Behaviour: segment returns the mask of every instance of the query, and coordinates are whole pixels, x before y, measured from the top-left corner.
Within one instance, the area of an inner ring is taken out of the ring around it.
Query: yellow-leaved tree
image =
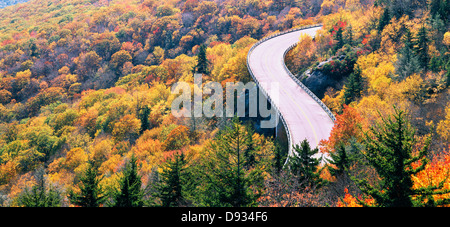
[[[362,76],[367,80],[368,84],[368,89],[371,94],[375,94],[383,98],[392,81],[391,77],[395,72],[395,68],[393,63],[396,61],[396,56],[388,56],[376,53],[372,53],[366,56],[362,56],[358,59],[357,63],[360,68],[362,72]]]
[[[437,128],[437,132],[440,136],[446,143],[450,143],[450,106],[449,104],[446,108],[446,114],[445,119],[444,119],[438,123]]]

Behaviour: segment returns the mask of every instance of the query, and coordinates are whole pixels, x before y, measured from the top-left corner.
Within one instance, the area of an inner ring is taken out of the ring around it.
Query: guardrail
[[[295,28],[274,34],[271,35],[260,40],[252,46],[248,53],[247,58],[247,67],[249,72],[253,79],[267,99],[272,104],[272,108],[274,108],[280,117],[280,119],[286,131],[288,142],[288,157],[286,160],[285,164],[288,162],[289,158],[293,153],[293,145],[292,143],[293,139],[286,121],[281,113],[279,109],[276,105],[272,100],[266,91],[261,87],[259,82],[256,78],[250,66],[250,56],[255,48],[259,46],[262,43],[270,39],[289,33],[316,27],[322,27],[322,24],[315,24],[317,25],[312,25]],[[288,52],[298,44],[296,42],[286,50],[283,55],[282,64],[290,77],[318,103],[325,111],[334,122],[336,119],[335,117],[326,105],[313,93],[290,72],[285,63],[285,57]]]
[[[298,79],[295,75],[293,75],[291,71],[287,68],[286,64],[284,64],[284,60],[288,52],[297,46],[297,43],[289,47],[284,53],[282,62],[285,69],[285,70],[292,79],[316,101],[324,110],[333,121],[336,121],[336,119],[334,115],[331,111],[315,94],[299,80]]]

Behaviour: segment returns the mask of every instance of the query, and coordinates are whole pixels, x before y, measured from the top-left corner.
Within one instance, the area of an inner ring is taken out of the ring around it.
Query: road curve
[[[254,45],[249,52],[247,62],[248,68],[253,78],[263,92],[269,95],[269,99],[272,105],[276,107],[281,115],[282,121],[286,128],[289,142],[289,154],[292,155],[292,145],[299,144],[305,139],[308,140],[312,148],[318,147],[320,141],[329,137],[332,128],[334,124],[334,117],[325,105],[313,94],[297,80],[293,78],[292,74],[287,70],[284,59],[285,53],[298,43],[301,34],[307,34],[314,37],[316,33],[322,27],[313,27],[299,30],[294,30],[282,33],[261,41]],[[279,92],[273,94],[278,94],[278,98],[271,93],[275,87],[271,85],[279,83]]]

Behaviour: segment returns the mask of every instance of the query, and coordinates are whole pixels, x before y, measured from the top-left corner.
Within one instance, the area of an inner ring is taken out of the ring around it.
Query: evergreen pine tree
[[[253,167],[254,167],[256,161],[255,154],[255,150],[259,149],[256,146],[255,148],[255,144],[253,140],[254,130],[252,124],[251,126],[251,122],[250,122],[245,126],[247,131],[246,136],[246,147],[244,150],[244,160],[245,158],[244,168],[249,169]]]
[[[444,0],[431,0],[429,4],[430,13],[432,17],[437,18],[435,17],[443,18],[447,18],[445,17],[449,15],[446,15],[446,3],[448,3]]]
[[[30,188],[25,188],[24,192],[17,198],[17,202],[19,206],[30,207],[57,207],[61,206],[62,199],[60,192],[53,187],[54,186],[47,187],[47,183],[45,182],[44,171],[42,168],[37,171],[37,184],[32,187],[30,192]]]
[[[330,182],[330,187],[328,189],[339,195],[343,193],[343,187],[349,190],[356,190],[355,185],[352,181],[352,177],[359,174],[359,171],[366,168],[366,166],[362,166],[362,163],[358,160],[363,160],[363,156],[359,154],[363,148],[356,138],[352,138],[348,140],[348,143],[339,142],[335,148],[335,152],[329,154],[329,158],[326,158],[328,163],[327,168],[331,176],[335,178],[336,181]]]
[[[350,158],[347,153],[345,145],[341,143],[337,146],[336,153],[330,153],[330,159],[328,160],[329,164],[334,165],[334,167],[328,166],[328,169],[331,175],[335,177],[343,175],[349,168],[350,166]]]
[[[418,57],[414,52],[414,49],[413,36],[409,29],[406,29],[405,35],[402,41],[403,41],[404,45],[405,46],[400,49],[398,60],[395,64],[396,69],[396,73],[401,77],[398,78],[402,79],[406,78],[415,73],[419,73],[421,70]]]
[[[123,175],[120,180],[120,189],[114,193],[114,202],[115,200],[114,207],[141,207],[144,205],[143,196],[143,191],[141,188],[142,182],[141,184],[141,179],[137,172],[137,168],[136,158],[133,153],[130,162],[126,166]]]
[[[31,39],[29,42],[30,54],[31,57],[39,57],[38,47],[37,46],[35,42],[35,39]]]
[[[275,141],[274,156],[274,162],[273,166],[277,172],[280,172],[282,169],[285,163],[285,161],[287,157],[287,152],[283,152],[283,150],[279,142],[277,141]]]
[[[232,119],[231,126],[226,126],[214,139],[210,145],[208,158],[197,170],[201,176],[200,191],[196,193],[199,197],[199,203],[203,206],[228,207],[240,207],[255,206],[257,200],[261,194],[264,177],[262,173],[263,169],[261,166],[249,169],[245,169],[245,164],[248,163],[244,154],[249,142],[246,127],[241,125],[240,120],[236,117]]]
[[[446,86],[449,87],[450,85],[450,60],[449,60],[446,65],[445,67],[446,71],[446,76],[445,74],[446,82]]]
[[[388,7],[383,10],[383,13],[380,18],[378,23],[377,30],[381,33],[386,25],[388,25],[391,19],[391,18]]]
[[[141,122],[141,126],[140,133],[141,134],[147,130],[150,129],[150,125],[149,118],[150,112],[151,112],[149,107],[146,104],[143,108],[138,110],[138,117]]]
[[[444,0],[442,12],[443,12],[442,19],[447,26],[450,22],[450,0]]]
[[[31,192],[27,187],[24,192],[24,193],[19,196],[18,201],[18,205],[26,207],[57,207],[61,206],[61,201],[62,199],[59,192],[52,187],[47,189],[44,182],[41,182],[37,185],[32,187]]]
[[[387,0],[389,10],[391,15],[396,18],[398,19],[402,17],[403,15],[407,15],[410,17],[412,17],[414,10],[419,7],[426,7],[426,5],[422,5],[423,1],[407,0],[389,0],[388,2]]]
[[[185,199],[185,192],[187,180],[186,167],[187,162],[186,162],[184,154],[182,152],[174,155],[172,159],[168,159],[163,167],[163,170],[159,177],[161,177],[160,182],[157,187],[157,195],[161,200],[162,206],[165,207],[179,206],[183,204]]]
[[[346,84],[346,88],[344,92],[344,104],[349,104],[357,99],[361,97],[363,89],[363,79],[361,75],[361,71],[359,67],[355,66],[354,72],[350,75],[348,79]]]
[[[290,170],[297,178],[299,183],[305,187],[320,187],[324,182],[320,177],[320,173],[318,172],[318,168],[320,163],[319,160],[313,157],[315,155],[319,152],[318,148],[312,149],[311,148],[309,143],[306,139],[300,143],[300,147],[297,143],[294,147],[295,152],[293,156],[289,158],[289,166]]]
[[[338,30],[335,32],[334,36],[334,40],[338,41],[337,42],[334,48],[334,53],[335,53],[345,45],[345,43],[343,35],[343,31],[342,27],[339,26]]]
[[[423,25],[419,30],[417,36],[416,35],[415,51],[417,55],[419,61],[419,65],[424,69],[427,69],[429,61],[428,48],[428,44],[429,40],[427,34],[427,30],[425,26]]]
[[[437,73],[443,68],[441,68],[443,64],[442,58],[439,56],[432,56],[430,60],[428,68],[429,68],[432,72]]]
[[[205,74],[209,74],[209,70],[208,68],[209,62],[206,55],[206,46],[202,44],[199,49],[198,56],[197,54],[197,59],[196,72],[199,73]]]
[[[94,166],[92,162],[90,162],[88,167],[83,174],[80,179],[81,184],[79,185],[80,193],[76,194],[71,190],[68,197],[71,203],[83,207],[98,207],[104,202],[106,198],[103,194],[104,193],[102,188],[99,184],[101,180],[98,177],[98,170]]]
[[[395,109],[395,114],[387,119],[383,118],[382,122],[371,128],[365,135],[364,145],[366,149],[362,153],[367,160],[369,165],[375,169],[380,179],[375,186],[368,184],[366,179],[360,180],[355,180],[358,186],[363,193],[372,197],[375,201],[377,206],[386,207],[405,207],[431,205],[441,204],[445,201],[435,201],[430,204],[430,196],[436,194],[444,193],[446,191],[440,190],[443,187],[433,187],[413,189],[413,176],[424,169],[426,164],[428,163],[427,154],[431,138],[429,137],[425,144],[415,156],[414,151],[417,142],[414,136],[415,130],[412,128],[403,111]],[[413,163],[419,163],[419,167],[413,167]],[[425,198],[428,198],[428,203],[424,204]],[[368,205],[363,202],[359,201],[362,205]]]
[[[414,39],[413,35],[409,28],[406,28],[405,34],[402,41],[403,41],[404,44],[406,48],[408,48],[412,50],[414,47],[413,39]]]

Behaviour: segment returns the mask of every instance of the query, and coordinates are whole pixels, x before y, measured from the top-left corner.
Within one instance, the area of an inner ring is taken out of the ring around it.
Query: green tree
[[[416,155],[414,151],[418,143],[415,137],[415,131],[405,116],[405,112],[396,108],[394,115],[387,118],[382,118],[382,122],[378,123],[367,132],[366,131],[364,141],[365,149],[361,152],[370,165],[378,173],[379,179],[375,185],[370,185],[366,179],[353,179],[363,193],[372,197],[375,201],[377,206],[384,207],[396,207],[431,206],[435,205],[439,202],[432,204],[429,199],[427,204],[423,202],[432,195],[445,193],[445,190],[440,190],[443,186],[442,182],[438,188],[434,186],[425,188],[413,189],[413,176],[424,169],[426,164],[430,161],[426,157],[431,140],[430,136]],[[413,163],[418,163],[418,167],[413,167]],[[359,201],[362,205],[366,205],[363,201]]]
[[[363,79],[361,75],[361,71],[359,67],[355,66],[354,72],[349,76],[347,81],[346,84],[346,88],[344,92],[344,104],[348,105],[352,102],[356,100],[361,97],[363,89]]]
[[[275,141],[274,155],[274,159],[273,166],[278,173],[281,171],[285,163],[287,156],[287,152],[282,149],[282,147],[278,141]]]
[[[30,57],[39,57],[39,51],[37,46],[35,42],[37,40],[33,38],[28,41],[28,42],[30,54]]]
[[[114,193],[114,207],[142,207],[144,204],[143,195],[144,197],[144,192],[141,188],[142,185],[141,178],[138,174],[138,167],[136,162],[136,158],[133,153],[130,162],[126,166],[122,176],[120,180],[120,189]]]
[[[106,198],[104,192],[102,188],[99,184],[102,178],[98,178],[98,170],[94,166],[92,162],[90,162],[88,167],[80,178],[81,185],[79,185],[80,191],[78,194],[75,193],[71,190],[68,197],[71,203],[83,207],[98,207],[104,202]]]
[[[337,148],[335,153],[330,153],[330,159],[328,160],[329,164],[333,165],[335,167],[328,166],[328,169],[331,175],[336,177],[345,174],[348,169],[349,169],[350,165],[351,162],[346,150],[344,143],[340,143]]]
[[[450,0],[445,0],[443,4],[443,9],[442,11],[444,15],[442,17],[443,21],[447,24],[449,23],[450,15]]]
[[[337,31],[336,30],[333,38],[337,41],[337,42],[334,48],[334,53],[335,53],[345,45],[345,42],[343,34],[343,28],[341,26],[337,26],[339,27]]]
[[[208,69],[209,62],[207,58],[206,51],[206,47],[205,45],[201,45],[199,49],[199,51],[197,55],[197,59],[196,72],[199,73],[205,74],[209,74],[209,67]]]
[[[448,20],[445,20],[449,18],[450,8],[450,0],[431,0],[429,4],[430,13],[432,17],[437,18],[443,19],[444,22],[448,23]]]
[[[388,25],[391,19],[391,18],[388,7],[383,10],[383,13],[380,18],[378,22],[377,30],[381,33],[386,25]]]
[[[441,0],[431,0],[429,4],[430,12],[430,13],[433,17],[440,13],[442,7],[443,1]]]
[[[256,163],[255,150],[256,150],[260,149],[256,145],[255,141],[253,140],[253,136],[255,132],[253,126],[251,122],[248,122],[245,126],[247,131],[246,136],[246,147],[244,150],[244,158],[245,162],[244,164],[244,168],[249,169],[254,167]]]
[[[183,204],[185,200],[187,185],[188,183],[187,162],[185,156],[182,152],[180,153],[176,153],[172,158],[167,160],[160,175],[160,182],[157,188],[157,197],[161,199],[161,205],[165,207],[179,206]]]
[[[320,177],[319,167],[320,161],[314,157],[319,152],[318,148],[312,149],[311,148],[309,143],[306,139],[301,142],[300,147],[297,143],[294,147],[294,152],[293,156],[289,158],[289,168],[293,175],[295,175],[299,182],[304,188],[309,187],[321,187],[325,183]]]
[[[406,29],[405,35],[403,39],[404,46],[400,50],[399,57],[395,65],[396,68],[396,72],[400,77],[402,79],[406,78],[415,73],[420,73],[421,69],[418,56],[414,53],[414,47],[413,36],[409,29]]]
[[[138,118],[141,122],[141,126],[139,134],[141,135],[144,132],[149,129],[150,129],[150,125],[149,116],[151,112],[150,107],[149,109],[148,105],[146,105],[142,108],[138,108]]]
[[[420,65],[423,69],[427,69],[430,57],[429,58],[428,50],[428,46],[429,40],[427,30],[425,26],[426,25],[422,25],[418,32],[416,36],[415,49],[419,62]]]
[[[446,65],[445,67],[447,72],[446,73],[446,77],[445,75],[446,79],[446,84],[448,88],[450,85],[450,60],[449,60]]]
[[[244,154],[249,144],[248,130],[242,125],[236,116],[232,121],[230,126],[226,126],[214,139],[209,145],[207,149],[207,154],[204,158],[203,164],[198,166],[198,172],[201,179],[197,186],[198,202],[200,206],[237,207],[255,206],[257,199],[261,196],[264,177],[263,171],[265,163],[258,162],[258,166],[249,169],[245,168],[245,164],[248,163]]]
[[[37,184],[32,187],[31,190],[28,187],[24,189],[24,192],[18,197],[17,202],[19,206],[30,207],[57,207],[61,206],[62,199],[60,193],[57,189],[52,186],[48,186],[45,180],[43,168],[37,170]]]
[[[437,73],[441,71],[442,67],[443,65],[444,67],[443,59],[439,56],[432,56],[429,63],[428,67],[432,72]]]

